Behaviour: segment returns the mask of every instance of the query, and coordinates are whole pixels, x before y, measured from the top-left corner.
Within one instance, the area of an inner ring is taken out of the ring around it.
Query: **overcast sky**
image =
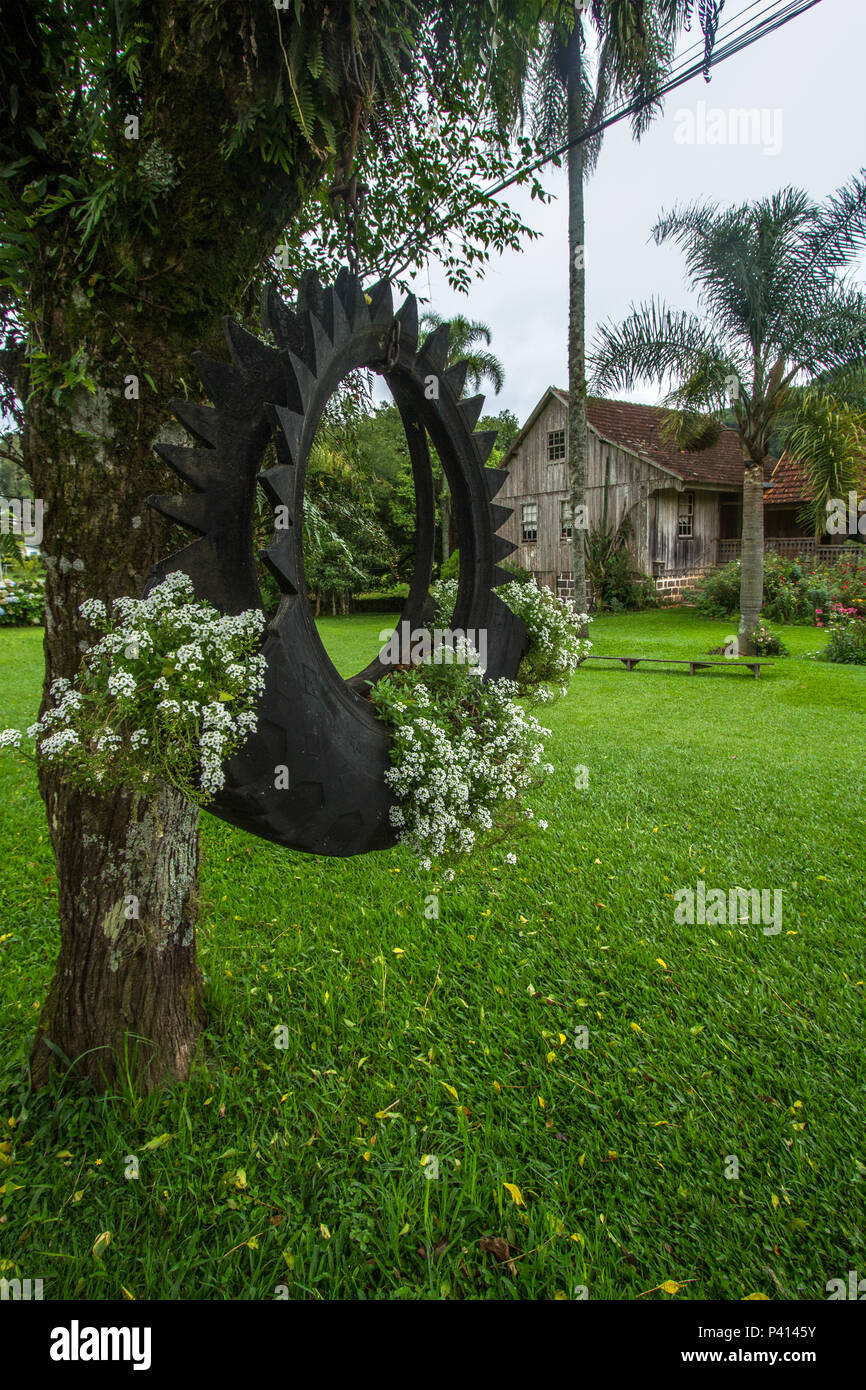
[[[700,77],[669,95],[664,110],[639,144],[632,140],[627,120],[606,131],[599,164],[586,189],[587,345],[591,346],[597,323],[624,318],[632,303],[659,294],[673,307],[695,307],[684,285],[682,255],[673,243],[660,249],[649,241],[649,232],[660,211],[680,202],[713,199],[729,205],[795,184],[821,200],[866,163],[866,72],[866,0],[822,0],[814,8],[715,68],[709,85]],[[548,385],[567,385],[567,193],[565,171],[547,170],[543,178],[556,200],[542,208],[523,190],[516,190],[511,203],[542,236],[522,251],[493,258],[483,280],[474,283],[468,296],[451,291],[439,266],[429,268],[433,307],[445,316],[456,312],[486,322],[492,330],[492,347],[504,363],[507,381],[499,397],[487,394],[491,413],[507,405],[523,423]],[[697,144],[700,125],[707,132],[714,108],[761,108],[765,130],[760,144]],[[767,8],[769,1],[726,0],[722,23],[741,13],[749,20]],[[649,385],[629,398],[654,403],[660,393]],[[417,293],[428,295],[426,272],[415,283]],[[866,278],[866,257],[857,270],[857,279]],[[692,132],[695,144],[682,143]]]

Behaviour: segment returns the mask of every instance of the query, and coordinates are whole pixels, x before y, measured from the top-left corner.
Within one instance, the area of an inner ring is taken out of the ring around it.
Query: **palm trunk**
[[[588,445],[586,404],[587,396],[585,365],[585,283],[584,150],[582,144],[571,144],[568,153],[569,211],[569,274],[568,469],[570,498],[572,513],[572,557],[574,580],[574,605],[579,614],[587,611],[585,532],[577,523],[583,517],[586,504],[587,455]],[[582,33],[580,16],[576,15],[568,52],[568,140],[573,142],[583,131],[581,87],[582,55]]]
[[[447,480],[443,477],[442,489],[439,502],[440,512],[442,547],[442,564],[446,563],[451,554],[452,547],[451,500]]]
[[[747,460],[745,468],[743,495],[743,516],[741,550],[740,620],[738,637],[739,651],[745,655],[755,655],[755,647],[751,637],[760,620],[763,597],[764,555],[764,467]]]

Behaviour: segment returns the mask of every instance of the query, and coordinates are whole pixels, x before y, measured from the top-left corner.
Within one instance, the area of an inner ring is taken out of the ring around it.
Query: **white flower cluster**
[[[523,621],[529,637],[529,647],[518,674],[520,694],[532,693],[541,704],[556,698],[552,686],[562,695],[566,694],[569,677],[591,649],[592,643],[578,634],[592,621],[588,614],[576,614],[568,601],[559,598],[545,586],[539,586],[534,578],[524,583],[515,581],[500,587],[497,592],[509,609]],[[440,619],[450,620],[457,602],[458,580],[440,580],[430,590],[440,609]]]
[[[530,646],[521,671],[521,689],[539,686],[538,695],[542,700],[551,698],[551,692],[544,688],[548,683],[558,686],[561,694],[567,693],[567,683],[572,673],[591,650],[592,643],[578,634],[592,621],[588,614],[576,614],[568,601],[558,598],[547,586],[539,586],[534,579],[525,583],[513,582],[503,586],[497,591],[510,609],[521,618],[529,634]]]
[[[52,707],[27,732],[42,758],[63,765],[64,772],[85,788],[106,790],[124,784],[152,796],[160,781],[170,782],[199,804],[208,801],[224,786],[224,763],[257,727],[256,703],[265,686],[266,660],[257,650],[265,624],[264,614],[257,610],[224,617],[208,603],[197,602],[190,577],[176,572],[157,585],[145,599],[121,598],[114,603],[110,617],[103,601],[91,598],[79,608],[83,616],[104,632],[100,640],[88,650],[74,685],[63,677],[51,682]],[[21,748],[21,735],[14,729],[0,732],[0,747]]]
[[[506,680],[480,683],[467,667],[458,668],[468,688],[465,717],[451,718],[442,715],[421,681],[412,687],[411,696],[388,704],[389,717],[397,724],[391,763],[385,778],[400,802],[391,810],[391,821],[424,868],[430,868],[433,859],[449,854],[464,854],[471,851],[479,834],[491,830],[502,803],[515,802],[523,791],[535,784],[542,769],[543,741],[549,732],[516,701],[517,685]]]

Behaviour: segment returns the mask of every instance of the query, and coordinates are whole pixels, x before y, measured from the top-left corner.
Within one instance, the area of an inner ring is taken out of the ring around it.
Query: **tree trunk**
[[[188,1075],[199,1032],[201,988],[194,934],[197,899],[198,813],[172,788],[163,788],[155,805],[122,793],[104,799],[75,790],[47,765],[40,770],[40,782],[58,874],[60,949],[56,972],[40,1019],[31,1059],[33,1084],[44,1085],[52,1066],[70,1067],[101,1091],[124,1075],[142,1090]],[[123,366],[94,366],[95,391],[75,390],[60,408],[44,394],[29,401],[23,436],[26,465],[38,495],[46,499],[43,546],[46,567],[45,696],[53,678],[75,676],[84,650],[96,635],[77,610],[86,598],[140,593],[151,563],[169,550],[164,524],[143,502],[148,492],[164,490],[164,467],[150,449],[164,406],[148,392],[149,402],[125,399]],[[188,345],[163,341],[161,366],[173,376],[187,358]],[[73,355],[69,343],[55,346],[58,356]]]
[[[453,547],[452,538],[451,499],[447,480],[443,473],[442,486],[439,503],[441,527],[442,547],[441,561],[444,565],[451,555]]]
[[[46,688],[58,675],[73,679],[92,632],[78,612],[82,600],[140,594],[151,565],[185,541],[145,504],[149,493],[178,492],[178,482],[151,449],[169,418],[171,396],[201,396],[189,355],[198,348],[226,360],[220,317],[255,299],[256,281],[298,209],[328,175],[328,156],[286,121],[279,162],[254,132],[237,146],[225,136],[248,125],[250,111],[266,112],[259,130],[270,129],[274,112],[288,98],[282,81],[294,17],[260,4],[233,24],[211,23],[201,6],[154,6],[142,17],[143,57],[134,101],[111,61],[99,140],[111,192],[93,230],[82,232],[80,194],[52,217],[34,218],[27,289],[32,354],[21,353],[16,393],[24,403],[23,464],[45,506],[46,618]],[[71,791],[48,766],[40,777],[59,877],[60,956],[31,1059],[37,1086],[64,1057],[100,1089],[120,1075],[144,1089],[188,1074],[198,1039],[200,982],[195,957],[197,813],[173,791],[163,790],[155,809],[132,796],[92,797]],[[63,190],[57,175],[78,174],[82,126],[57,81],[57,54],[72,21],[53,34],[21,18],[32,9],[19,0],[3,15],[4,37],[16,18],[26,35],[27,79],[16,94],[18,127],[40,127],[39,147],[29,130],[26,159],[11,163],[10,196],[20,199],[42,170],[50,192]],[[331,123],[340,142],[356,97],[351,84],[332,94]],[[127,112],[141,109],[141,130],[126,132]],[[354,18],[331,17],[348,42]],[[82,164],[93,188],[101,172]]]
[[[744,477],[741,556],[740,617],[738,640],[739,649],[742,655],[755,655],[755,648],[751,635],[759,623],[763,599],[764,556],[764,468],[747,460]]]
[[[90,1080],[99,1092],[117,1082],[120,1073],[148,1091],[161,1082],[187,1079],[196,1049],[200,1022],[201,984],[195,949],[198,850],[197,811],[172,789],[165,789],[153,805],[123,796],[103,802],[61,786],[46,786],[46,798],[59,878],[61,945],[55,976],[41,1016],[31,1060],[33,1085],[39,1087],[59,1060]]]
[[[569,276],[568,465],[570,500],[572,515],[572,557],[574,580],[574,604],[578,613],[587,612],[585,530],[577,524],[585,514],[588,440],[586,407],[587,395],[585,364],[585,278],[584,151],[582,144],[571,144],[568,153],[569,215]],[[568,50],[568,139],[573,142],[583,131],[581,82],[582,62],[582,32],[580,15],[576,14]]]

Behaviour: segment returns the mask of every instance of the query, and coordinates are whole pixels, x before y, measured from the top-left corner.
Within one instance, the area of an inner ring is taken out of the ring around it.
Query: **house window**
[[[570,501],[562,501],[560,504],[560,537],[561,541],[570,541],[572,538],[572,509]]]
[[[566,460],[566,429],[550,430],[547,435],[547,456],[548,462],[560,462]]]
[[[538,530],[538,503],[532,502],[521,505],[522,542],[537,542]]]
[[[692,538],[694,533],[693,527],[694,521],[694,493],[687,492],[680,495],[678,509],[678,538]]]

